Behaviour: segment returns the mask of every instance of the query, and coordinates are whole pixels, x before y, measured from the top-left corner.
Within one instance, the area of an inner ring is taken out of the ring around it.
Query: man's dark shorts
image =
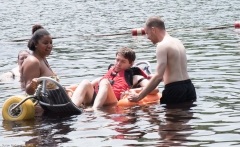
[[[162,93],[162,98],[160,99],[160,103],[163,104],[173,104],[186,102],[195,101],[197,97],[196,98],[196,93],[195,88],[190,79],[182,81],[179,81],[167,84],[164,89]]]

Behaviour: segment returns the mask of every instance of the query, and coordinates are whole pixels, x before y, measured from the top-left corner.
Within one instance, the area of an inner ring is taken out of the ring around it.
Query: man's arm
[[[145,87],[148,85],[149,81],[149,79],[147,79],[140,75],[134,75],[133,78],[133,85],[140,86],[140,88],[134,88],[129,91],[133,90],[137,93],[141,92],[144,86]],[[154,90],[149,93],[150,94],[155,94],[159,92],[158,87],[155,87],[155,89],[152,89]]]
[[[134,88],[129,90],[129,91],[133,91],[137,93],[140,93],[142,91],[143,87],[139,87],[141,88]],[[155,88],[154,90],[149,93],[150,94],[157,94],[159,92],[158,88]]]
[[[162,80],[162,78],[158,78],[161,76],[154,75],[151,79],[146,87],[143,87],[143,90],[139,93],[138,97],[138,101],[139,101],[152,92],[158,85]]]
[[[141,100],[142,99],[157,87],[160,82],[162,81],[163,77],[167,64],[167,48],[159,43],[157,47],[156,52],[157,63],[156,70],[154,75],[150,80],[146,87],[144,87],[142,91],[137,95],[132,95],[130,94],[128,98],[130,101],[134,101],[136,102]]]

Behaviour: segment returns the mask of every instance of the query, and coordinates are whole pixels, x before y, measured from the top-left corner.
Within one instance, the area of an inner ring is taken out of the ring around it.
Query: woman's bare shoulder
[[[24,62],[26,65],[26,63],[30,64],[34,64],[38,63],[39,64],[40,63],[39,59],[34,56],[31,55],[27,57]]]
[[[25,67],[29,67],[34,68],[32,67],[39,68],[40,64],[40,63],[39,59],[34,56],[30,55],[31,56],[28,56],[25,60],[22,65],[23,69]]]

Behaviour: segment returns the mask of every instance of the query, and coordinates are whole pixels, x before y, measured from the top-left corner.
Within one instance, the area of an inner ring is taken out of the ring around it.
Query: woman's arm
[[[30,56],[30,58],[28,57],[24,62],[22,66],[22,71],[21,73],[23,77],[23,81],[25,84],[25,89],[27,94],[32,95],[35,93],[35,89],[36,89],[38,85],[36,77],[37,78],[39,78],[41,74],[40,71],[41,71],[40,69],[40,65],[39,61],[35,58],[36,57]]]

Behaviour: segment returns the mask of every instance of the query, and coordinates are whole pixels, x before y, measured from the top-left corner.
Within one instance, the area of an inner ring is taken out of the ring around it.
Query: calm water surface
[[[196,1],[190,0],[164,0],[160,1],[154,0],[149,1],[137,0],[128,1],[124,0],[91,0],[87,1],[79,0],[70,0],[54,1],[14,0],[10,1],[0,0],[0,35],[0,73],[7,72],[16,66],[17,52],[26,48],[27,41],[15,41],[27,39],[31,36],[31,27],[35,24],[42,24],[53,36],[58,38],[53,40],[54,48],[48,59],[51,66],[60,77],[61,82],[64,86],[80,82],[84,79],[91,80],[104,74],[109,64],[114,62],[115,52],[124,45],[133,48],[137,54],[137,61],[147,60],[151,63],[153,72],[156,64],[155,53],[155,47],[150,41],[143,37],[131,37],[131,29],[143,27],[145,21],[149,16],[156,15],[161,16],[165,20],[167,29],[171,35],[182,40],[186,48],[188,60],[188,68],[189,74],[196,88],[198,99],[196,103],[173,106],[169,106],[156,104],[142,107],[122,108],[117,107],[107,108],[97,112],[71,116],[56,116],[45,114],[32,120],[11,122],[5,121],[0,116],[0,146],[12,146],[16,145],[23,146],[29,145],[36,146],[220,146],[240,146],[240,101],[239,97],[240,91],[240,41],[239,30],[234,30],[233,23],[240,20],[239,16],[240,6],[239,0],[212,0],[206,1],[200,0]],[[17,80],[0,82],[0,108],[8,97],[23,93]],[[233,25],[229,28],[204,31],[203,28],[210,28],[222,25]],[[99,36],[90,35],[123,33],[130,32],[125,35]],[[158,89],[163,90],[162,82]]]

